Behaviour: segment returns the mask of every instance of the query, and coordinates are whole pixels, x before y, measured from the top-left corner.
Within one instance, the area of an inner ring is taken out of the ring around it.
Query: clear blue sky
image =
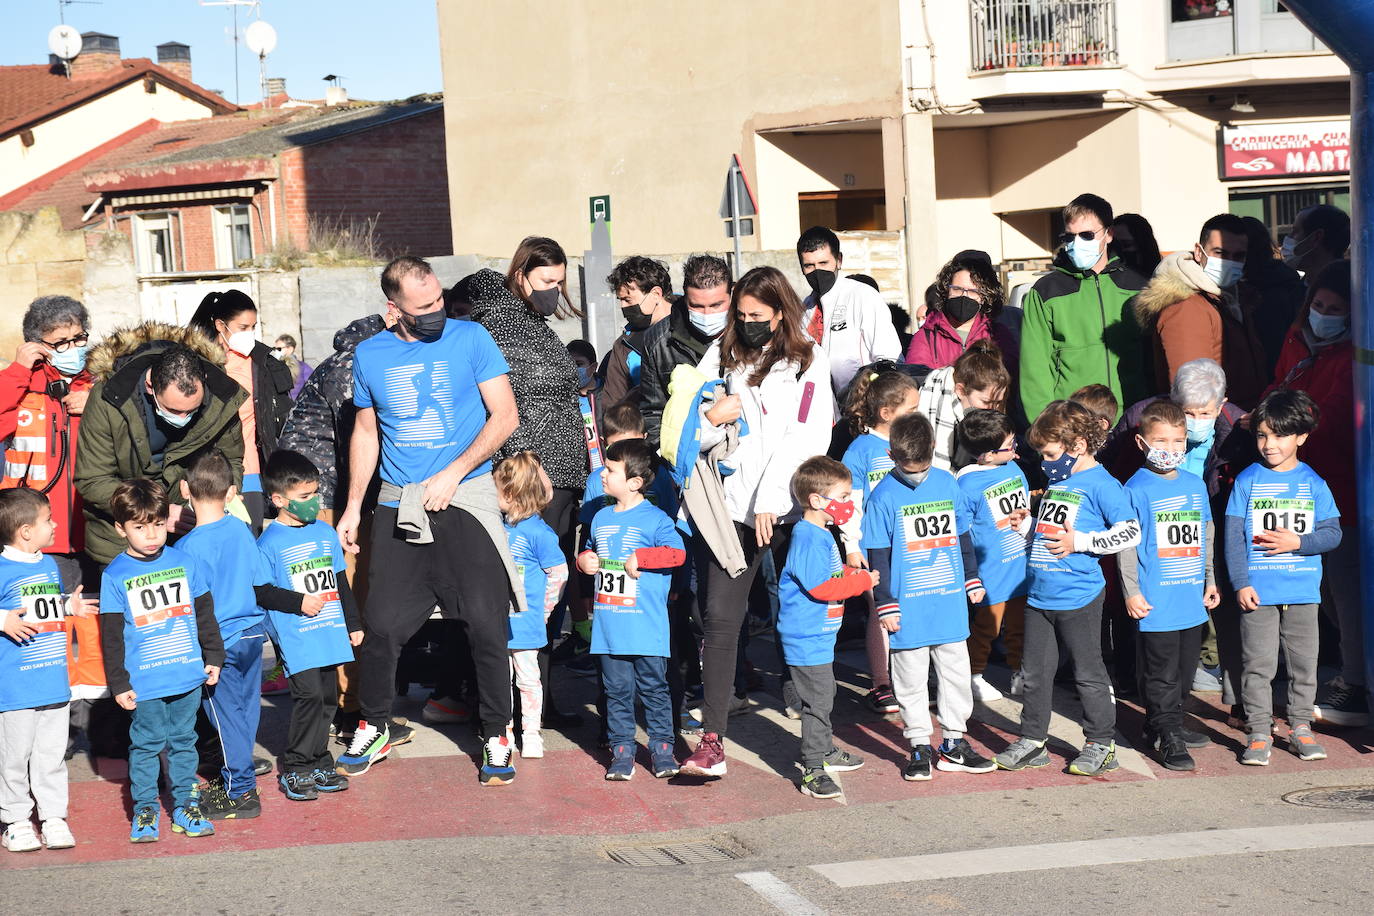
[[[286,77],[288,92],[299,98],[322,98],[326,73],[339,74],[351,98],[390,100],[442,89],[435,0],[261,0],[261,17],[278,31],[277,49],[268,58],[268,76]],[[258,60],[239,42],[239,98],[235,100],[234,47],[231,40],[233,16],[231,7],[201,7],[199,0],[104,0],[100,4],[73,3],[62,10],[67,22],[80,32],[97,31],[118,36],[123,58],[144,57],[156,60],[156,46],[169,40],[190,44],[194,81],[207,88],[222,90],[227,99],[247,103],[259,100]],[[0,64],[31,64],[47,62],[47,33],[59,20],[59,0],[0,0]],[[255,16],[249,7],[238,7],[240,32]]]

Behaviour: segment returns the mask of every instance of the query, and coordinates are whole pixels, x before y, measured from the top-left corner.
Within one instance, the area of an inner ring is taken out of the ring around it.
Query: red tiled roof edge
[[[154,119],[149,119],[141,124],[51,171],[0,197],[0,211],[16,209],[28,196],[51,187],[60,179],[81,169],[91,162],[135,139],[160,127],[162,123]]]

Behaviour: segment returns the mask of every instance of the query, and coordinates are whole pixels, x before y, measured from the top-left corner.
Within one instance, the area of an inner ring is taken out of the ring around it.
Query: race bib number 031
[[[136,627],[152,626],[177,617],[187,616],[192,613],[189,584],[184,567],[175,567],[126,580],[126,596]]]
[[[926,551],[957,544],[957,536],[953,501],[943,500],[902,507],[902,526],[907,552]]]
[[[597,574],[596,601],[600,604],[627,608],[635,606],[637,599],[637,580],[631,577],[625,572],[623,562],[605,559],[600,559],[600,568]]]
[[[1018,509],[1028,509],[1028,494],[1020,480],[1013,478],[985,490],[983,496],[995,521],[996,528],[1004,530],[1010,527],[1010,515]]]
[[[1036,530],[1037,535],[1050,536],[1059,534],[1075,525],[1077,515],[1083,499],[1083,495],[1069,491],[1051,489],[1046,492],[1040,504]]]
[[[1182,510],[1178,511],[1163,511],[1154,513],[1156,532],[1156,545],[1157,555],[1161,558],[1193,558],[1201,556],[1202,524],[1202,512],[1197,510]]]
[[[293,590],[308,595],[317,595],[326,603],[339,600],[339,596],[332,555],[327,555],[298,563],[290,564],[289,569]]]

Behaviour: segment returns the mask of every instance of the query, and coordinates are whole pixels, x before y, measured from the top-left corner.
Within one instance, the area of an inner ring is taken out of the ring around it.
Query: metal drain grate
[[[1297,805],[1329,809],[1365,811],[1374,812],[1374,785],[1314,788],[1290,792],[1282,797],[1283,801]]]
[[[701,864],[734,860],[741,858],[741,854],[719,844],[700,842],[662,846],[623,846],[606,848],[605,852],[612,860],[622,864],[639,867],[651,867]]]

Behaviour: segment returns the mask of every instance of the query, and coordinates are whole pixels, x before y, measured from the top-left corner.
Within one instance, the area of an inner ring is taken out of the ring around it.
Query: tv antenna
[[[91,5],[101,5],[101,0],[57,0],[59,8],[59,20],[61,24],[65,24],[65,8],[70,5],[74,4]]]
[[[231,7],[233,15],[234,68],[235,84],[235,104],[240,103],[239,64],[239,51],[240,35],[238,25],[238,8],[242,6],[251,8],[254,13],[260,17],[260,0],[200,0],[200,5],[207,7],[214,6],[226,6]],[[76,2],[83,2],[83,0],[76,0]]]

